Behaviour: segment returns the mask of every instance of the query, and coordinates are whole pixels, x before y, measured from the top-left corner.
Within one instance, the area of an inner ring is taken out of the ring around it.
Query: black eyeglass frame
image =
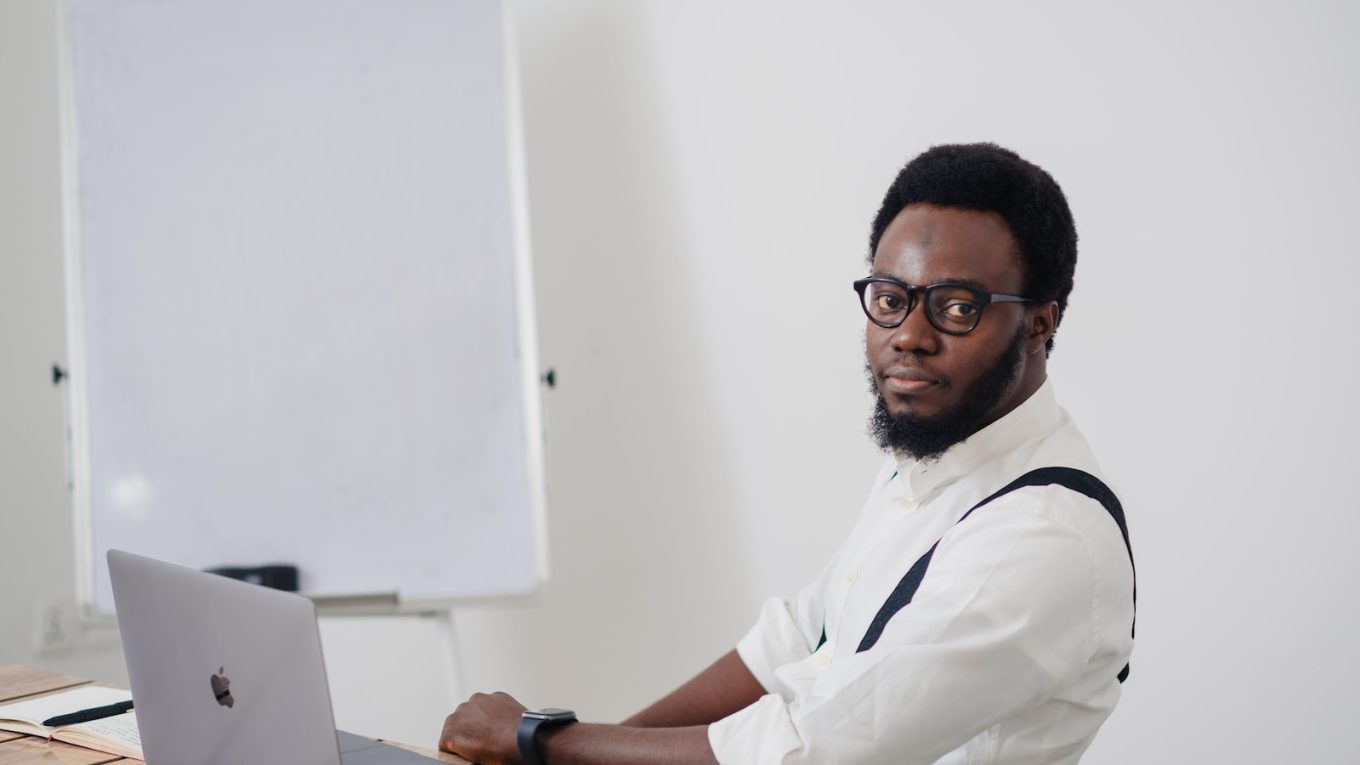
[[[942,327],[929,309],[925,309],[925,314],[932,327],[943,333],[958,336],[969,334],[977,328],[986,307],[992,303],[1033,303],[1035,299],[1012,295],[992,293],[970,284],[957,282],[942,282],[926,285],[913,285],[891,277],[867,277],[853,282],[853,288],[858,293],[860,306],[870,321],[876,325],[888,329],[899,327],[919,303],[929,303],[932,292],[938,288],[950,288],[966,290],[977,297],[978,311],[977,319],[969,329],[961,330]],[[866,289],[872,283],[884,283],[899,287],[907,293],[907,306],[900,319],[893,323],[885,323],[875,319],[866,303]]]

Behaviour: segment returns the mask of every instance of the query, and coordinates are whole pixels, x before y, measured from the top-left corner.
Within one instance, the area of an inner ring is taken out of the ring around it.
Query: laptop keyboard
[[[386,765],[390,763],[396,765],[439,762],[440,761],[348,732],[336,730],[340,751],[342,765]]]

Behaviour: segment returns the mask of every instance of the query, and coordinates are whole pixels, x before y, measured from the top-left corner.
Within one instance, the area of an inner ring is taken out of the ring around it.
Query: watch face
[[[545,708],[536,710],[526,710],[523,714],[524,717],[549,721],[561,721],[576,720],[575,711],[557,708]]]

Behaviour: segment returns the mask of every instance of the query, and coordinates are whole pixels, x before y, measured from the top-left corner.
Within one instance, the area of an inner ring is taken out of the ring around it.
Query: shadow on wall
[[[691,319],[701,310],[681,206],[675,195],[673,156],[649,58],[646,9],[632,3],[598,3],[584,9],[544,6],[516,9],[542,359],[558,371],[558,386],[545,394],[548,452],[551,579],[543,598],[527,607],[467,609],[456,614],[467,691],[507,690],[529,705],[571,705],[589,719],[618,719],[651,702],[733,646],[756,615],[749,568],[741,553],[755,541],[742,539],[724,423],[718,420],[713,356]]]

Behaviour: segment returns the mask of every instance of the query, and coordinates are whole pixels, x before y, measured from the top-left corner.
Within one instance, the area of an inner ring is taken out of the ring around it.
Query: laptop
[[[116,609],[144,753],[147,765],[193,765],[197,763],[256,765],[270,761],[298,765],[371,765],[439,762],[433,759],[335,729],[314,603],[304,597],[111,549],[107,556]]]

